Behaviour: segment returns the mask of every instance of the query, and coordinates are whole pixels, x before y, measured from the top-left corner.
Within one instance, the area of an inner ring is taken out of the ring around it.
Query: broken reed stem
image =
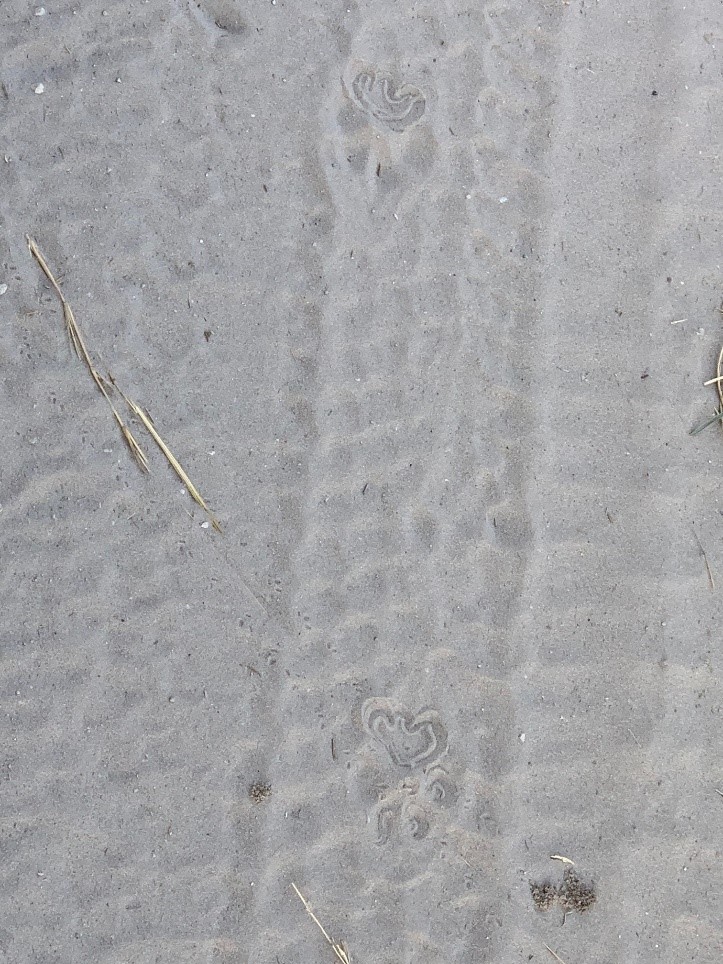
[[[110,396],[106,383],[95,367],[71,308],[64,296],[59,284],[50,269],[35,240],[28,235],[26,239],[31,253],[55,291],[61,303],[68,336],[75,353],[87,368],[97,387],[108,403],[125,441],[138,464],[144,471],[149,472],[147,458],[134,436],[121,417]],[[181,465],[156,430],[150,418],[144,410],[134,402],[118,387],[113,376],[108,373],[109,380],[126,402],[129,408],[143,423],[194,500],[208,515],[216,532],[222,531],[219,523]]]
[[[327,942],[332,949],[337,959],[343,964],[351,964],[351,959],[343,942],[339,943],[334,942],[313,912],[308,902],[296,885],[292,882],[292,887],[303,904],[307,912],[319,929]]]

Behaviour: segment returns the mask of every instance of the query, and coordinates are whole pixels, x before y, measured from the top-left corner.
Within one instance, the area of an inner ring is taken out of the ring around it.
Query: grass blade
[[[719,409],[713,417],[700,424],[689,431],[689,435],[694,436],[698,435],[708,427],[722,420],[723,420],[723,406]]]

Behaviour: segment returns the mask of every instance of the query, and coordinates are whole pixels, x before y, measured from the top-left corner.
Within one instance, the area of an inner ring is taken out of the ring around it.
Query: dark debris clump
[[[591,908],[596,900],[596,895],[594,884],[585,884],[571,868],[567,868],[564,875],[564,882],[560,889],[558,899],[565,912],[574,911],[581,913]]]
[[[541,883],[530,882],[531,895],[537,909],[541,911],[547,911],[553,906],[558,897],[558,890],[551,882],[548,881]]]
[[[255,782],[249,789],[249,796],[254,803],[258,804],[268,799],[271,795],[272,789],[270,784],[262,782]]]
[[[537,909],[541,911],[548,911],[557,903],[565,913],[574,912],[583,913],[591,908],[596,900],[596,893],[594,885],[585,883],[580,879],[573,869],[568,867],[565,871],[562,884],[557,887],[547,880],[541,883],[531,882],[530,887],[532,899]]]

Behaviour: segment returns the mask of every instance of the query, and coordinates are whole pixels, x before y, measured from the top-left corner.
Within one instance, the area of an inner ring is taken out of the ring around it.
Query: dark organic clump
[[[271,796],[272,790],[270,783],[256,782],[249,789],[249,796],[253,802],[257,804],[263,802]]]
[[[552,908],[557,902],[566,914],[573,911],[582,913],[591,908],[597,899],[594,884],[587,884],[581,881],[573,869],[568,867],[565,871],[562,884],[558,887],[547,881],[540,883],[531,882],[530,887],[532,899],[537,909],[541,911],[546,911]]]
[[[559,894],[560,904],[566,912],[575,911],[582,913],[591,908],[596,899],[594,884],[587,884],[582,881],[571,868],[567,868],[564,875],[564,881]]]
[[[537,909],[541,911],[546,911],[550,909],[558,898],[558,889],[551,883],[547,881],[542,883],[538,883],[530,882],[531,895]]]

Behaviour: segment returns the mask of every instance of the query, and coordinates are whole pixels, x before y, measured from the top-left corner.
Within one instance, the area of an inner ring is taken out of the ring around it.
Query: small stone
[[[41,6],[41,7],[36,8],[34,12],[36,17],[40,17],[45,16],[46,12],[45,8]]]
[[[0,296],[4,295],[7,291],[9,286],[5,283],[1,283],[3,284],[0,284]]]
[[[34,93],[38,95],[39,95],[43,94],[45,89],[43,84],[39,82],[34,88]]]

